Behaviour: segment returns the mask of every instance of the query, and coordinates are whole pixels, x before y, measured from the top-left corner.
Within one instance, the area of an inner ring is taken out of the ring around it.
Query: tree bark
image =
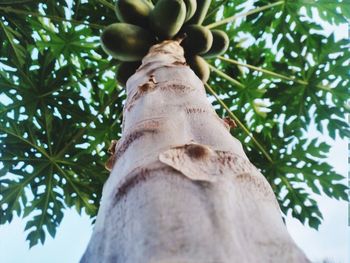
[[[124,110],[123,131],[122,139],[116,144],[114,158],[115,164],[110,176],[103,189],[103,197],[91,240],[80,262],[127,263],[194,263],[295,262],[300,263],[309,261],[290,237],[282,221],[279,207],[273,192],[266,179],[250,162],[244,152],[241,143],[231,135],[224,121],[220,119],[207,99],[203,84],[186,64],[182,48],[177,41],[166,41],[152,47],[138,70],[127,82],[127,99]]]

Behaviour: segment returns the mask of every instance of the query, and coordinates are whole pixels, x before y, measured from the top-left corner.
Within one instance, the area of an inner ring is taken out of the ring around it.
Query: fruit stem
[[[209,29],[211,29],[219,26],[225,24],[232,22],[241,17],[243,17],[269,9],[276,6],[284,4],[284,0],[273,3],[257,8],[256,8],[244,13],[238,14],[213,23],[205,26]]]
[[[176,36],[174,40],[178,42],[180,44],[181,44],[183,40],[187,37],[187,34],[185,33],[183,33],[181,34],[177,36]]]

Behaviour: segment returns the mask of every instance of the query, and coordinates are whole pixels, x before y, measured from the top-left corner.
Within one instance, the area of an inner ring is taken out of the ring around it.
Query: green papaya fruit
[[[161,38],[170,39],[176,35],[179,31],[184,23],[186,16],[186,6],[183,0],[158,0],[154,8],[151,12],[149,17],[150,27],[157,36]]]
[[[197,8],[197,1],[195,0],[184,0],[184,2],[186,6],[186,15],[185,22],[189,20],[194,15]],[[157,0],[153,0],[153,3],[155,4],[159,1]]]
[[[151,1],[143,0],[117,0],[116,5],[116,14],[119,21],[132,24],[138,25],[143,27],[147,27],[148,23],[148,18],[149,14],[154,7],[153,3]]]
[[[130,24],[124,23],[114,23],[105,28],[101,36],[102,47],[106,53],[119,60],[128,62],[141,60],[147,53],[149,49],[155,42],[154,37],[146,30],[138,26]]]
[[[208,65],[206,61],[201,57],[197,55],[196,56],[188,57],[187,59],[187,63],[188,63],[190,67],[202,82],[205,83],[208,81],[210,74],[210,70]]]
[[[134,62],[122,62],[118,68],[117,72],[116,73],[116,79],[121,86],[125,87],[126,85],[127,80],[133,75],[140,66],[141,65],[141,61],[138,61]]]
[[[196,11],[192,18],[186,23],[190,24],[194,24],[201,25],[203,22],[209,9],[211,2],[211,0],[197,0],[197,6]]]
[[[189,26],[185,26],[181,33],[186,34],[185,37],[181,43],[185,51],[186,56],[187,55],[193,55],[205,53],[211,48],[213,40],[213,37],[211,31],[205,27],[197,25],[187,25]]]
[[[212,45],[209,51],[204,54],[203,57],[208,58],[212,58],[222,54],[228,49],[229,45],[229,38],[225,32],[220,30],[211,30],[212,36],[213,36],[213,40]]]

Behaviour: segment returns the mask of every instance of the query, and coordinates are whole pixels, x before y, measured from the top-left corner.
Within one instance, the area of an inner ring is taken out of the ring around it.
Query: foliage
[[[109,143],[121,135],[122,106],[125,99],[125,92],[115,83],[113,75],[119,64],[105,55],[99,44],[99,35],[105,26],[116,22],[113,5],[109,0],[70,1],[58,0],[37,1],[33,0],[0,1],[0,100],[0,144],[1,223],[11,222],[14,214],[27,218],[26,228],[31,246],[44,241],[47,233],[54,237],[66,207],[75,207],[80,214],[82,210],[93,218],[97,212],[103,184],[109,174],[103,168]],[[313,121],[319,131],[334,138],[338,135],[342,138],[349,137],[350,132],[344,116],[350,109],[345,103],[349,98],[349,40],[335,41],[334,34],[326,35],[318,17],[332,25],[338,25],[350,18],[349,1],[305,0],[261,1],[229,0],[217,0],[212,2],[204,25],[253,9],[275,4],[271,7],[217,27],[227,32],[230,37],[230,47],[224,57],[260,68],[255,70],[223,59],[208,60],[230,78],[213,71],[209,84],[214,87],[222,101],[250,131],[250,135],[241,127],[231,131],[243,144],[251,161],[260,168],[273,187],[284,214],[290,213],[301,221],[315,228],[321,223],[322,215],[312,194],[325,194],[332,198],[348,200],[343,179],[325,160],[330,146],[316,138],[311,140],[305,134]],[[213,101],[219,115],[224,117],[228,113],[218,101]],[[253,135],[260,147],[249,137]],[[258,69],[271,70],[269,74]]]

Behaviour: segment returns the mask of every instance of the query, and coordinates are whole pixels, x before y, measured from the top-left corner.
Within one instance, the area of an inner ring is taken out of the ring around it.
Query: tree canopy
[[[97,212],[103,184],[108,175],[103,165],[108,158],[107,150],[111,141],[121,136],[122,107],[125,100],[125,90],[113,79],[120,63],[105,54],[101,48],[99,36],[105,27],[117,21],[112,0],[49,0],[45,1],[27,0],[2,0],[0,4],[0,164],[0,220],[2,224],[12,221],[14,215],[26,218],[26,229],[30,246],[44,241],[47,233],[54,237],[67,207],[75,207],[79,213],[83,212],[94,218]],[[290,213],[303,223],[317,229],[323,219],[313,194],[323,195],[348,201],[347,188],[344,184],[344,177],[337,173],[325,160],[330,148],[328,144],[318,138],[308,139],[307,132],[312,123],[320,133],[335,139],[337,135],[343,138],[350,137],[350,130],[345,118],[350,109],[348,104],[350,90],[349,80],[350,40],[336,40],[334,34],[325,32],[325,25],[340,25],[350,20],[350,0],[345,0],[255,0],[213,0],[203,24],[227,32],[230,39],[229,49],[221,57],[207,60],[212,71],[206,89],[219,117],[229,116],[237,122],[238,127],[231,130],[232,135],[241,141],[249,158],[262,172],[271,184],[284,214]]]

